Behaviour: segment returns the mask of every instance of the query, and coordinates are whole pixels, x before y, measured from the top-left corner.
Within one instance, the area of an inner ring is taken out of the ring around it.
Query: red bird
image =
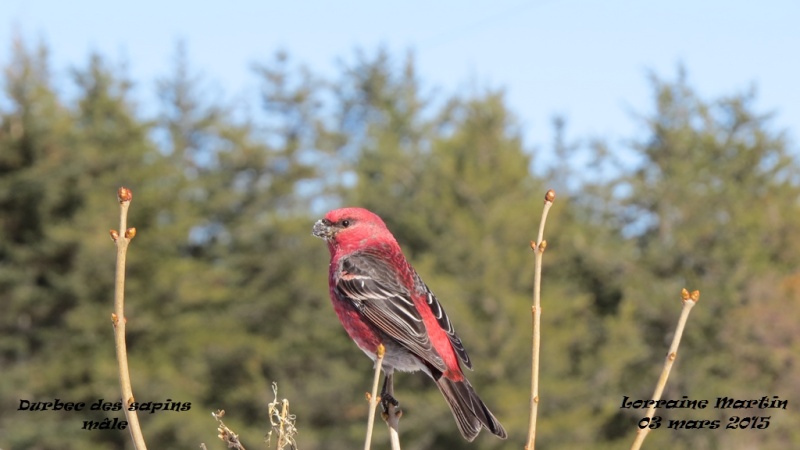
[[[383,344],[386,350],[382,365],[385,376],[381,397],[386,401],[398,404],[392,397],[392,377],[395,369],[407,372],[422,371],[434,380],[451,409],[461,433],[466,440],[473,441],[483,427],[504,440],[507,436],[506,431],[478,396],[464,375],[460,363],[471,369],[472,364],[462,343],[444,310],[434,295],[407,261],[395,239],[379,216],[363,208],[344,208],[331,211],[313,226],[313,235],[326,240],[331,256],[329,272],[329,290],[334,309],[348,334],[365,353],[375,361],[378,344]]]

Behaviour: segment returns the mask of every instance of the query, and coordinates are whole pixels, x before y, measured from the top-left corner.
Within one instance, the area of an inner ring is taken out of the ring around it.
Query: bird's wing
[[[340,259],[341,274],[336,285],[336,292],[341,298],[351,302],[362,315],[384,333],[398,341],[410,351],[424,360],[443,373],[447,368],[441,356],[433,346],[422,318],[414,303],[411,290],[402,283],[396,270],[385,255],[372,251],[359,251]],[[434,297],[433,303],[438,305]]]
[[[423,281],[419,275],[414,272],[415,284],[426,293],[426,301],[441,328],[446,332],[453,348],[458,356],[467,368],[472,369],[472,364],[470,359],[462,342],[456,333],[445,311],[435,296]]]

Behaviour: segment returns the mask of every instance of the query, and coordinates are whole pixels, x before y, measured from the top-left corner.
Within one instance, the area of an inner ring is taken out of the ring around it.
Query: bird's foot
[[[399,407],[399,402],[391,395],[387,393],[383,393],[381,397],[381,405],[385,411],[388,407],[390,405],[394,406],[395,408]]]
[[[384,418],[388,417],[391,414],[398,415],[402,414],[399,408],[399,403],[391,394],[385,393],[380,397],[380,402],[382,409]]]

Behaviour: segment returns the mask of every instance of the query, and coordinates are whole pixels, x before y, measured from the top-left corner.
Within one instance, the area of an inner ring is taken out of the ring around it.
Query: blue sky
[[[51,49],[53,68],[60,73],[85,62],[93,50],[119,63],[124,61],[145,102],[155,102],[155,78],[169,73],[177,40],[186,42],[191,64],[228,97],[255,91],[257,83],[250,69],[252,62],[267,60],[278,49],[285,49],[293,59],[323,74],[335,75],[337,59],[350,58],[357,47],[371,52],[383,45],[398,59],[409,50],[415,53],[418,70],[426,86],[448,92],[468,92],[485,87],[505,87],[509,104],[520,120],[527,145],[547,148],[552,138],[550,122],[554,113],[566,116],[570,138],[601,137],[615,145],[638,131],[630,111],[649,112],[653,103],[647,76],[649,69],[664,78],[674,79],[678,62],[686,66],[689,82],[705,99],[758,87],[758,110],[776,112],[775,126],[788,129],[796,144],[800,120],[800,1],[637,1],[517,0],[424,2],[415,0],[401,2],[313,1],[244,1],[216,2],[157,1],[117,2],[93,0],[50,1],[34,0],[2,0],[0,11],[0,63],[8,64],[11,38],[17,32],[29,42],[44,41]]]

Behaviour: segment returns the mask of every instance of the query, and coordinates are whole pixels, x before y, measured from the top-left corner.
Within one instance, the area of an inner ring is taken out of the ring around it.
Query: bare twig
[[[127,228],[127,214],[132,198],[132,193],[130,189],[121,186],[118,190],[118,200],[120,204],[120,224],[119,229],[123,232],[122,236],[115,230],[111,230],[110,234],[116,244],[117,252],[115,283],[115,311],[112,315],[112,322],[114,326],[114,332],[121,387],[122,401],[126,405],[124,409],[129,428],[134,445],[137,450],[145,450],[146,447],[138,419],[137,410],[130,411],[129,405],[134,402],[128,365],[127,352],[125,336],[125,328],[127,320],[124,314],[124,294],[126,255],[128,245],[136,233],[136,228]]]
[[[398,431],[399,427],[399,420],[402,415],[402,411],[398,410],[396,405],[390,402],[388,405],[388,410],[384,418],[389,430],[391,446],[392,450],[401,450]]]
[[[680,316],[672,342],[665,360],[664,367],[658,381],[652,398],[655,402],[649,407],[646,417],[649,422],[654,416],[656,407],[655,404],[661,397],[673,364],[677,356],[677,352],[686,322],[689,314],[692,308],[699,300],[700,292],[696,290],[690,294],[685,288],[681,293],[682,301],[683,305]],[[631,450],[638,450],[641,446],[650,430],[649,426],[638,430],[636,438],[631,447]]]
[[[540,332],[541,308],[540,301],[542,258],[547,245],[543,237],[547,216],[555,198],[555,191],[551,189],[546,192],[542,216],[538,230],[537,241],[531,243],[531,247],[535,253],[535,263],[532,316],[533,327],[532,336],[532,365],[530,411],[530,417],[527,443],[524,449],[533,450],[535,446],[536,421],[538,412],[539,394],[538,390],[539,374],[540,344],[541,339]]]
[[[392,450],[399,450],[401,449],[400,445],[399,436],[396,428],[392,426],[393,425],[389,422],[387,422],[388,426],[389,424],[391,446]],[[399,417],[396,419],[399,424]],[[390,408],[394,408],[393,404]],[[394,416],[397,417],[396,413]]]
[[[380,343],[376,352],[377,358],[375,362],[375,372],[371,394],[367,394],[367,398],[369,402],[369,412],[366,438],[364,448],[366,450],[370,449],[374,423],[375,414],[377,407],[381,400],[378,396],[378,387],[381,371],[382,363],[385,353],[385,347]]]

